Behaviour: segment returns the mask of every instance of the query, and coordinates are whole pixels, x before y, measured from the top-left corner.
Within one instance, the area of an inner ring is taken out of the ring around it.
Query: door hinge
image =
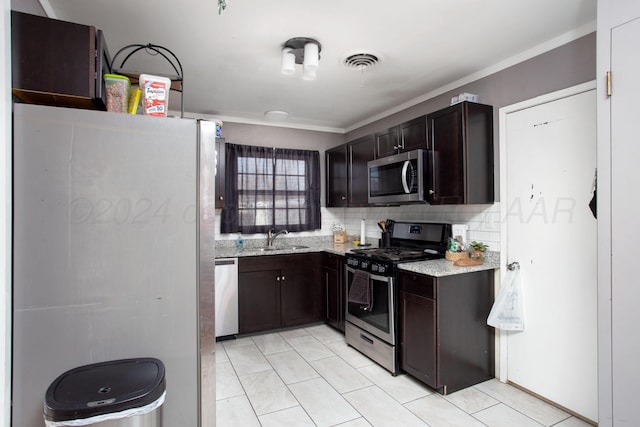
[[[611,71],[607,71],[606,74],[606,92],[607,96],[612,96],[612,75]]]

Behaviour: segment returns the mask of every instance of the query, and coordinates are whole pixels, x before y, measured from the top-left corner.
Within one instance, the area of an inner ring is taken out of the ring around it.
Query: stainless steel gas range
[[[387,220],[389,228],[386,232],[391,234],[388,247],[354,249],[346,254],[345,279],[346,298],[345,329],[346,342],[388,370],[394,375],[398,374],[397,287],[397,269],[399,263],[424,260],[443,258],[451,235],[451,224],[426,222],[398,222]]]

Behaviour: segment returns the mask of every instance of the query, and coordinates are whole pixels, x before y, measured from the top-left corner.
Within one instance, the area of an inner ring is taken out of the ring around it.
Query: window
[[[221,233],[239,232],[248,233],[266,232],[271,228],[298,231],[320,229],[320,185],[319,152],[315,151],[261,147],[232,144],[226,144],[227,170],[226,186],[225,190],[227,199],[222,213],[221,224]]]

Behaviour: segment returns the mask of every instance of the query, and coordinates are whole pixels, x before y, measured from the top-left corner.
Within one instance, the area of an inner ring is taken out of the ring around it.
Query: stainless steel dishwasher
[[[238,265],[237,258],[223,258],[215,260],[215,334],[216,338],[236,335],[239,331],[238,312]]]

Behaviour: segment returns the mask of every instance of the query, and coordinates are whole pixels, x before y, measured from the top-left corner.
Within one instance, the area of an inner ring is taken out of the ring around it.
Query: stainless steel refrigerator
[[[159,118],[83,110],[18,104],[14,105],[13,174],[13,426],[43,426],[43,405],[46,389],[57,376],[75,367],[110,360],[151,356],[163,361],[166,368],[166,398],[163,408],[164,426],[215,426],[214,217],[215,123],[177,118]]]

